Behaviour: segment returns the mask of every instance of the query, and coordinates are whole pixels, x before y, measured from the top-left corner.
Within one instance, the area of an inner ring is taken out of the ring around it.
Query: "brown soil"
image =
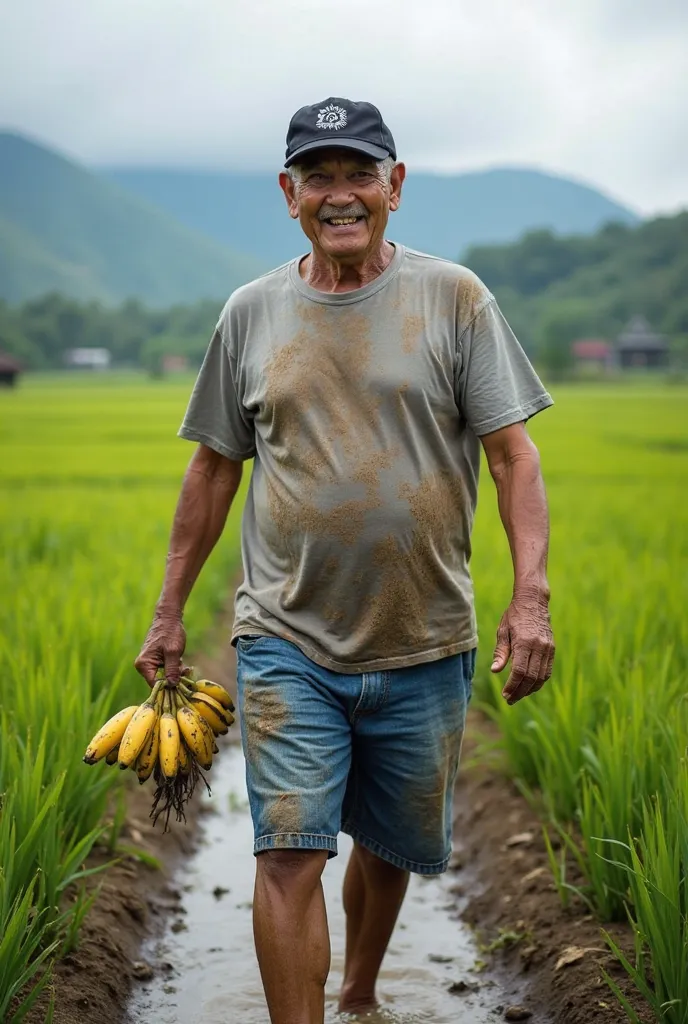
[[[78,948],[55,966],[52,988],[55,999],[54,1024],[120,1024],[122,1008],[135,978],[145,975],[148,966],[138,959],[138,954],[143,938],[161,928],[168,914],[177,910],[181,894],[170,885],[171,872],[179,857],[189,853],[193,844],[193,817],[187,826],[170,823],[170,832],[164,835],[161,826],[153,827],[148,816],[151,803],[151,791],[148,787],[132,788],[127,793],[128,817],[120,838],[121,843],[143,850],[162,861],[162,870],[147,866],[132,856],[124,856],[119,862],[91,880],[89,888],[99,888],[98,897],[81,930]],[[43,997],[27,1018],[28,1024],[43,1024],[49,999]],[[98,867],[113,859],[106,849],[96,848],[88,860],[87,867]]]
[[[563,908],[552,879],[542,832],[542,821],[510,780],[493,765],[476,763],[477,735],[494,737],[491,724],[474,714],[464,753],[465,768],[457,786],[454,829],[456,851],[451,868],[457,876],[454,891],[462,918],[475,927],[489,969],[496,969],[506,987],[528,992],[526,1007],[539,1024],[620,1024],[628,1020],[602,976],[603,969],[615,980],[645,1024],[654,1019],[618,962],[606,947],[599,923],[588,912],[582,901],[574,898],[568,909]],[[613,924],[610,929],[632,960],[633,941],[630,926]],[[559,959],[568,952],[574,962],[558,967]],[[580,882],[571,868],[569,880],[575,885]]]
[[[125,1024],[124,1009],[134,982],[145,978],[151,970],[166,970],[166,964],[149,964],[139,958],[143,938],[161,932],[169,915],[180,914],[181,893],[170,882],[179,859],[189,855],[194,846],[199,808],[194,802],[187,812],[187,825],[170,822],[170,831],[164,834],[161,822],[154,827],[149,817],[153,790],[149,785],[132,785],[127,792],[127,818],[119,843],[139,849],[156,858],[162,865],[161,869],[147,866],[135,857],[125,855],[113,866],[90,880],[89,889],[99,888],[99,894],[81,930],[78,949],[55,965],[52,989],[55,1000],[54,1024]],[[236,689],[234,653],[228,643],[230,619],[223,615],[207,645],[215,654],[192,661],[204,676],[222,683],[235,695]],[[26,1018],[26,1024],[44,1024],[49,1000],[46,994]],[[113,858],[104,848],[94,850],[88,861],[87,867],[101,866]],[[116,770],[99,766],[95,770]]]

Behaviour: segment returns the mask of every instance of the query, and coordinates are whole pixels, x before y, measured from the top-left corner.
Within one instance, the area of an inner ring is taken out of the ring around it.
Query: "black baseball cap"
[[[348,148],[364,154],[376,160],[381,160],[390,156],[396,160],[396,149],[393,136],[383,120],[380,111],[372,103],[352,101],[341,97],[330,97],[322,102],[300,108],[293,116],[290,122],[286,140],[287,144],[285,166],[289,167],[301,156],[318,149],[335,148]]]

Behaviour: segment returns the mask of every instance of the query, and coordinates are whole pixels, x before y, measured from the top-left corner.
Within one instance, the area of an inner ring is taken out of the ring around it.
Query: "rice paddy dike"
[[[625,963],[658,1022],[688,1024],[688,616],[688,387],[641,381],[627,384],[554,387],[555,407],[534,419],[530,429],[541,453],[552,518],[550,577],[558,654],[553,679],[537,697],[509,708],[499,698],[500,683],[488,673],[495,629],[511,593],[510,559],[489,474],[484,471],[474,537],[473,567],[482,640],[474,693],[499,727],[505,768],[537,802],[553,843],[550,866],[563,903],[582,897],[604,925],[630,915],[637,934],[637,956]],[[19,388],[0,392],[0,573],[5,582],[0,599],[0,1019],[12,1021],[21,1010],[16,997],[36,983],[50,984],[50,963],[73,947],[89,903],[85,898],[67,901],[101,826],[111,788],[123,785],[122,774],[102,766],[86,770],[80,758],[97,725],[120,707],[143,700],[146,686],[132,668],[158,595],[170,521],[191,447],[175,437],[192,383],[189,378],[157,382],[138,375],[24,377]],[[196,588],[185,617],[191,649],[197,648],[225,601],[239,562],[240,502]],[[575,894],[568,883],[574,863],[587,881]],[[116,823],[106,838],[117,849]]]

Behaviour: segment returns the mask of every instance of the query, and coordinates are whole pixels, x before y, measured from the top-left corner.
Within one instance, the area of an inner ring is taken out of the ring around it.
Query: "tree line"
[[[660,218],[632,227],[611,223],[592,236],[560,237],[547,230],[532,231],[512,245],[477,246],[467,250],[461,261],[475,271],[495,294],[515,332],[530,355],[545,368],[564,369],[570,359],[571,342],[580,337],[615,338],[634,314],[643,314],[654,329],[667,334],[684,360],[688,347],[688,211],[675,216]],[[16,357],[28,369],[52,370],[64,366],[66,350],[79,347],[108,348],[115,366],[142,367],[153,373],[160,372],[164,354],[185,356],[191,368],[199,366],[222,306],[222,299],[155,311],[132,299],[115,309],[95,302],[83,303],[55,293],[12,307],[0,301],[0,349]]]
[[[14,307],[0,301],[0,349],[18,359],[24,368],[34,370],[51,370],[65,367],[65,353],[72,348],[108,348],[114,366],[143,368],[152,373],[160,373],[162,366],[162,357],[166,355],[186,356],[191,367],[199,366],[222,307],[222,302],[205,301],[186,306],[181,305],[162,310],[153,310],[134,299],[112,309],[97,302],[82,303],[59,294],[50,294]]]
[[[466,252],[462,260],[482,278],[495,295],[523,346],[544,365],[563,370],[571,358],[571,343],[578,338],[602,338],[613,342],[633,315],[642,314],[656,331],[666,334],[678,359],[685,359],[688,325],[688,211],[672,217],[657,218],[634,227],[610,223],[592,236],[560,237],[547,230],[532,231],[510,246],[475,246]]]

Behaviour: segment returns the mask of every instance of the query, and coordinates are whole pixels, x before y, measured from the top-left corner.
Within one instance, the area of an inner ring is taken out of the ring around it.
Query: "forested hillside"
[[[478,274],[494,292],[516,333],[531,352],[552,344],[566,345],[576,338],[589,336],[613,338],[634,314],[643,314],[653,327],[671,336],[688,334],[688,211],[672,217],[657,218],[633,228],[613,223],[591,236],[558,237],[547,231],[530,232],[514,245],[472,247],[460,259]]]
[[[0,297],[16,303],[54,291],[85,301],[95,299],[114,304],[136,297],[161,308],[175,302],[191,302],[204,298],[222,298],[266,268],[258,261],[236,252],[180,224],[163,211],[109,181],[53,151],[12,133],[0,133]]]

